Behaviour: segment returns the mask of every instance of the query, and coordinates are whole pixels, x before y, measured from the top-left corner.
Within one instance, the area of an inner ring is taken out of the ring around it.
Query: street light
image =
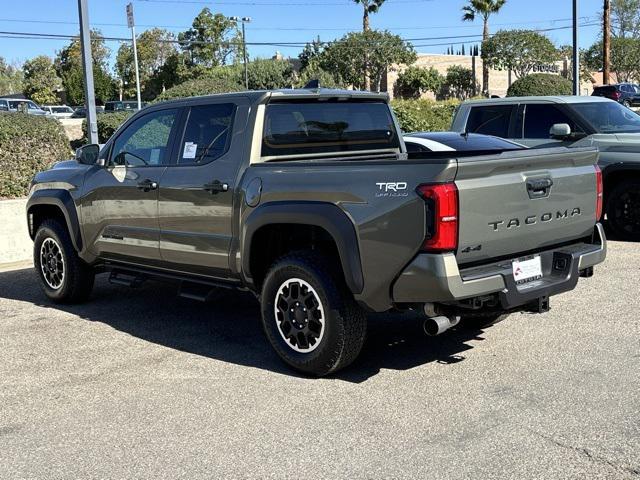
[[[235,16],[233,17],[229,17],[231,20],[242,23],[242,34],[243,56],[244,69],[245,81],[245,87],[248,91],[248,71],[247,58],[246,41],[245,28],[245,24],[251,22],[251,17],[239,17]]]
[[[578,0],[573,0],[573,95],[580,95],[580,66],[579,49],[578,26]]]

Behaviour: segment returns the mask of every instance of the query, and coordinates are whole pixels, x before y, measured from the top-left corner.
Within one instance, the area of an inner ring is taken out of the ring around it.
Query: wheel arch
[[[348,216],[337,205],[321,202],[299,202],[273,202],[264,204],[256,208],[247,218],[242,227],[241,244],[242,273],[246,282],[258,288],[266,272],[264,265],[257,265],[256,259],[259,243],[269,237],[265,232],[277,233],[280,237],[294,231],[303,233],[313,239],[315,235],[328,248],[327,242],[331,242],[337,253],[346,284],[353,294],[361,293],[364,285],[359,246],[355,228]],[[273,245],[265,257],[272,261],[281,254],[287,252]],[[297,244],[290,244],[293,250],[301,247]]]
[[[65,190],[50,189],[36,190],[28,200],[26,209],[29,234],[32,240],[33,240],[40,224],[47,218],[58,218],[63,220],[69,232],[74,247],[79,253],[83,246],[78,216],[75,204],[69,192]]]

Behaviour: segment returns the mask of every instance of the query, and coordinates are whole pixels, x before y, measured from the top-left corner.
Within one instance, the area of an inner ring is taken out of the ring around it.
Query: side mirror
[[[551,138],[556,139],[562,140],[566,139],[570,137],[572,132],[571,128],[568,124],[562,123],[560,124],[554,124],[551,128],[549,133],[550,133]]]
[[[100,150],[100,146],[96,144],[89,144],[81,147],[76,150],[75,158],[77,162],[82,164],[89,165],[93,165],[97,162]]]

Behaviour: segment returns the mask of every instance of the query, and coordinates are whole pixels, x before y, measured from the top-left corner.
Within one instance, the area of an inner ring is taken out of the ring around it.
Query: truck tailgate
[[[508,152],[491,156],[459,158],[455,182],[459,193],[459,244],[457,259],[459,264],[469,264],[507,256],[516,256],[591,235],[595,223],[596,201],[596,164],[598,157],[597,150],[590,148],[551,148]]]

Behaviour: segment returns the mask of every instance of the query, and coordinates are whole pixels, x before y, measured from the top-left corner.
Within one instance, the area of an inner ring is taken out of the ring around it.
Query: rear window
[[[511,105],[496,105],[492,106],[484,106],[472,107],[469,116],[467,123],[467,131],[471,133],[476,133],[501,137],[509,137],[509,128],[511,116],[514,107]]]
[[[314,102],[306,102],[274,103],[267,105],[266,109],[262,148],[262,157],[348,152],[379,149],[399,149],[399,141],[390,110],[385,102],[346,102],[342,101],[328,102],[324,101]]]
[[[607,86],[605,87],[597,87],[595,88],[593,93],[596,94],[610,94],[615,92],[617,87],[613,86]]]

